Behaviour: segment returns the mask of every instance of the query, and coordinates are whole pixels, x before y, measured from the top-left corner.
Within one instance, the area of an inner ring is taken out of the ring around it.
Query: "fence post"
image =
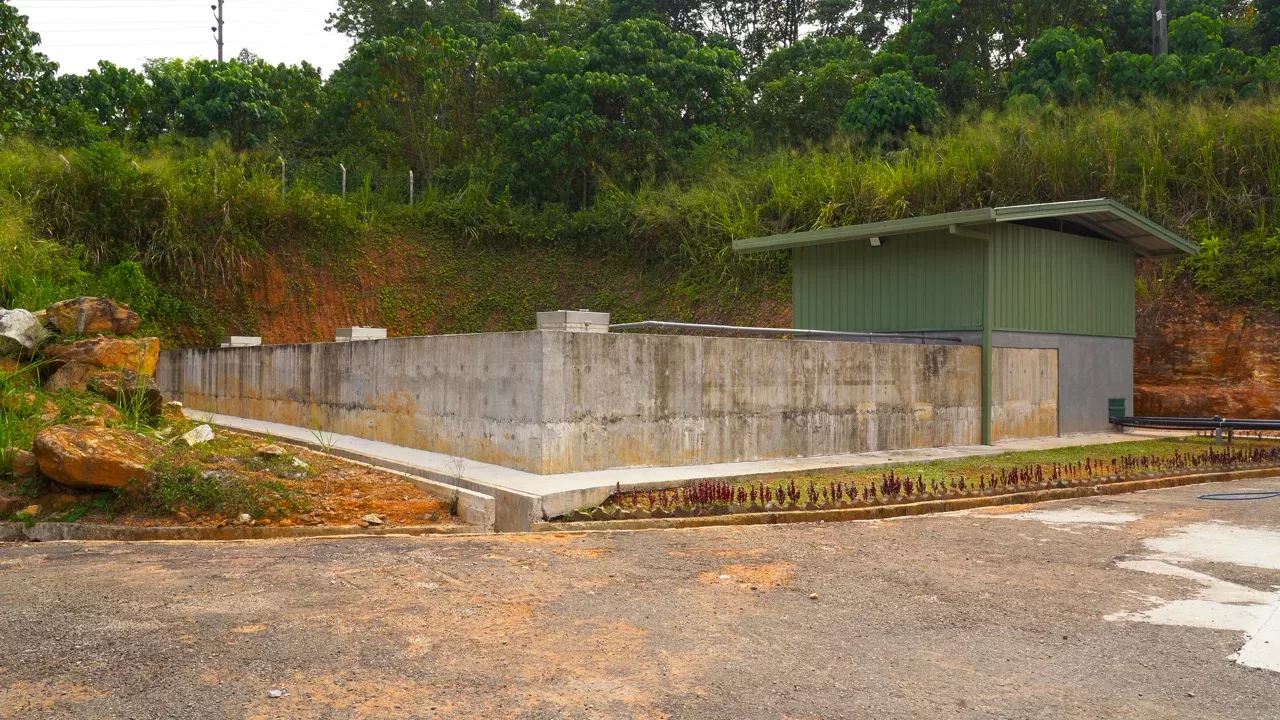
[[[347,180],[347,172],[344,164],[340,162],[341,174],[342,172],[341,191],[342,197],[345,201],[346,194]]]
[[[414,182],[413,171],[409,169],[409,205],[412,205],[414,202]]]

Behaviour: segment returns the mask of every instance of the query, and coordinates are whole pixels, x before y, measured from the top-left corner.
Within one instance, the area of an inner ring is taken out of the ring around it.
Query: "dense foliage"
[[[756,278],[785,278],[784,257],[736,258],[725,248],[735,237],[1003,203],[1111,195],[1204,242],[1208,251],[1191,265],[1201,283],[1228,299],[1280,303],[1280,234],[1274,224],[1280,134],[1274,94],[1280,86],[1280,0],[1170,0],[1170,53],[1152,57],[1148,0],[617,0],[563,2],[488,0],[341,0],[329,26],[353,38],[349,57],[327,77],[312,66],[271,65],[246,52],[229,62],[157,58],[136,71],[104,61],[86,75],[58,74],[20,14],[0,0],[0,196],[5,214],[0,237],[32,273],[0,267],[0,303],[117,280],[161,310],[184,307],[177,287],[234,281],[250,256],[285,244],[338,251],[365,238],[398,234],[492,246],[550,247],[674,266],[682,292],[694,296],[712,284],[731,294]]]
[[[1273,51],[1280,14],[1276,0],[1171,0],[1170,53],[1152,58],[1147,0],[1013,0],[580,0],[569,4],[496,0],[341,0],[329,27],[354,39],[349,57],[326,81],[314,66],[273,66],[247,53],[228,62],[158,58],[137,71],[103,62],[85,75],[57,75],[22,16],[0,1],[0,130],[73,145],[109,140],[142,146],[175,138],[224,139],[236,150],[265,147],[297,167],[294,175],[327,190],[340,189],[342,165],[377,187],[395,184],[408,194],[407,173],[413,170],[416,187],[457,191],[479,179],[493,197],[509,193],[515,201],[586,207],[604,190],[695,178],[712,159],[740,159],[777,146],[805,147],[849,132],[870,143],[894,142],[905,130],[941,127],[942,108],[955,114],[1030,102],[1069,104],[1149,97],[1236,99],[1268,94],[1280,85],[1280,51]]]
[[[846,128],[872,138],[901,133],[914,128],[923,128],[942,115],[935,91],[914,80],[906,71],[896,71],[878,76],[859,86],[854,98],[848,103],[842,123]]]

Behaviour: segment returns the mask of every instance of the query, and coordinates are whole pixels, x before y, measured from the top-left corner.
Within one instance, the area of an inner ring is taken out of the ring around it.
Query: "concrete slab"
[[[644,467],[543,475],[478,461],[341,434],[270,422],[184,409],[188,417],[232,429],[307,445],[339,456],[473,490],[496,498],[495,529],[500,532],[529,530],[535,522],[602,501],[620,485],[624,490],[666,487],[694,480],[764,478],[801,472],[819,472],[999,454],[1005,452],[1106,444],[1179,435],[1165,432],[1119,433],[1090,433],[1065,436],[1004,441],[992,446],[956,446],[671,467]]]

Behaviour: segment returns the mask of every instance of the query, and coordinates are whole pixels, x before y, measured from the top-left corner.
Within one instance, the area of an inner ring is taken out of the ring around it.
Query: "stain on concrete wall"
[[[992,348],[993,372],[993,398],[992,431],[994,440],[1051,436],[1058,434],[1059,395],[1058,349]]]
[[[542,474],[633,466],[659,466],[976,443],[980,441],[980,349],[975,347],[548,332],[525,332],[407,338],[350,343],[179,350],[163,353],[157,376],[164,392],[196,409],[305,426],[466,457]]]

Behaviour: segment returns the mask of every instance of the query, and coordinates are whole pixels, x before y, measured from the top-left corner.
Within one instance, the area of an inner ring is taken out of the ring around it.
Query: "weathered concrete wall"
[[[1109,398],[1126,398],[1126,407],[1132,412],[1134,380],[1133,340],[1128,338],[1057,334],[998,332],[992,337],[995,344],[1003,347],[1054,348],[1058,349],[1058,396],[1059,400],[1058,431],[1063,434],[1112,430],[1108,420],[1107,407]]]
[[[304,426],[462,456],[537,473],[554,473],[628,466],[689,464],[976,443],[980,441],[980,351],[977,347],[820,342],[619,334],[530,332],[408,338],[353,343],[182,350],[163,353],[157,376],[163,392],[195,409]]]
[[[993,361],[993,399],[992,430],[994,440],[1054,436],[1058,434],[1058,392],[1059,386],[1058,349],[1029,349],[996,347],[992,349]]]
[[[541,343],[538,333],[492,333],[337,343],[282,345],[242,348],[191,349],[163,353],[156,375],[163,392],[194,409],[336,432],[525,469],[541,455]]]
[[[543,472],[639,465],[672,465],[979,443],[979,349],[971,347],[798,341],[619,334],[547,333],[545,343]]]
[[[1124,398],[1131,414],[1134,406],[1134,341],[1128,338],[1062,334],[995,331],[992,338],[994,347],[1058,349],[1058,434],[1108,431],[1114,429],[1108,420],[1108,401],[1112,398]],[[981,344],[981,333],[977,331],[949,331],[929,334],[935,337],[953,337],[971,344]]]

